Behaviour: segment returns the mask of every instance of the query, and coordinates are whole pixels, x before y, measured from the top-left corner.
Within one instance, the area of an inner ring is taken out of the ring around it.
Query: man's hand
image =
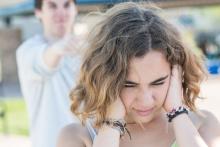
[[[52,50],[49,52],[53,52],[54,55],[61,56],[61,57],[67,55],[76,55],[79,51],[79,39],[76,38],[72,36],[67,36],[62,39],[54,43],[49,49]]]
[[[74,56],[78,54],[79,52],[79,47],[80,41],[75,38],[71,36],[68,36],[54,43],[50,46],[46,50],[43,55],[43,58],[45,63],[48,67],[52,69],[58,66],[59,63],[62,58],[67,55],[72,56]]]

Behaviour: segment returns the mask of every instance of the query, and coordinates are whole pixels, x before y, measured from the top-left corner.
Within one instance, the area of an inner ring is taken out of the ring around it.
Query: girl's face
[[[128,73],[127,78],[125,82],[124,87],[121,92],[121,98],[125,106],[127,112],[127,116],[130,121],[137,121],[143,123],[149,122],[162,110],[163,104],[166,98],[167,93],[169,86],[171,70],[170,65],[163,54],[157,51],[151,51],[142,57],[135,58],[131,59]]]

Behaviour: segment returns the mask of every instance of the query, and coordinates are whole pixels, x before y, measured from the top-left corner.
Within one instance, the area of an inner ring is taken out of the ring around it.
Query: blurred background
[[[23,41],[37,33],[41,32],[42,30],[40,23],[34,16],[33,9],[33,0],[0,0],[0,147],[30,147],[27,112],[25,104],[21,94],[18,79],[15,55],[16,49]],[[201,96],[206,98],[202,100],[198,100],[198,105],[201,109],[205,109],[213,112],[220,120],[220,93],[218,92],[220,89],[220,0],[151,0],[150,5],[154,4],[162,8],[161,15],[168,21],[176,26],[182,34],[184,42],[186,42],[187,46],[199,56],[204,55],[205,65],[209,73],[207,80],[202,83]],[[77,0],[79,12],[74,30],[75,34],[84,37],[99,18],[96,14],[87,15],[91,12],[96,11],[103,11],[116,3],[122,1],[116,0]],[[142,1],[144,5],[149,6],[149,1]]]

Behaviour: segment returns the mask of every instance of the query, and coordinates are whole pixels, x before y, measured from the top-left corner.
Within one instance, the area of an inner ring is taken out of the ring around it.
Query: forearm
[[[46,49],[43,55],[43,60],[47,66],[51,69],[53,69],[57,67],[62,57],[62,55],[56,53],[52,48],[47,48],[49,49]]]
[[[172,122],[176,138],[177,144],[178,142],[179,147],[208,147],[204,141],[201,137],[195,126],[193,124],[187,115],[188,114],[181,114],[172,120]]]
[[[120,132],[117,130],[108,126],[103,126],[99,131],[97,136],[96,136],[95,140],[93,144],[93,147],[119,147],[120,136]]]

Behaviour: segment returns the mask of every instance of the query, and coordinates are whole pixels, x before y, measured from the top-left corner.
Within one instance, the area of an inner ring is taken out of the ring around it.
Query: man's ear
[[[35,13],[36,19],[37,17],[40,21],[41,20],[42,14],[42,10],[38,9],[35,9]]]

